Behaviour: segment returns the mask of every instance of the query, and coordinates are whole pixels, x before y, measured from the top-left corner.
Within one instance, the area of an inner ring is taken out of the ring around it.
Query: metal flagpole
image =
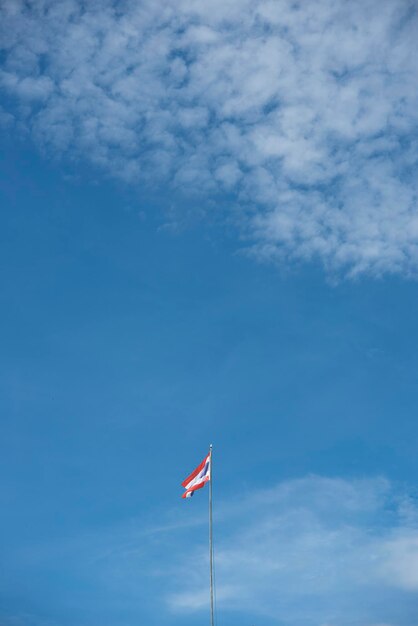
[[[209,549],[210,571],[210,598],[211,620],[211,626],[214,626],[214,601],[213,568],[213,536],[212,513],[212,444],[210,444],[209,454],[210,456],[210,470],[209,493]]]

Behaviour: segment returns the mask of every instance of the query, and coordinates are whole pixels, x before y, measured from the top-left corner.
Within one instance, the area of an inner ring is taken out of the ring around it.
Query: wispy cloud
[[[219,522],[217,537],[217,558],[218,602],[220,610],[262,615],[284,624],[302,626],[325,624],[336,626],[370,626],[380,624],[415,625],[418,605],[418,509],[407,497],[399,493],[387,481],[379,479],[351,481],[316,477],[284,482],[274,488],[254,494],[230,507]],[[194,611],[207,607],[207,594],[203,593],[201,581],[204,577],[203,554],[196,553],[184,560],[182,582],[177,592],[168,597],[171,607],[177,611]],[[195,572],[196,580],[190,579]]]
[[[172,189],[218,198],[228,195],[243,210],[233,213],[239,230],[251,241],[257,257],[269,260],[318,260],[331,272],[382,274],[386,272],[417,273],[418,263],[417,162],[418,133],[418,73],[415,60],[418,52],[418,17],[414,0],[317,0],[305,4],[288,0],[242,0],[126,2],[68,0],[64,2],[7,0],[1,6],[0,40],[4,60],[0,80],[5,95],[3,119],[10,124],[10,115],[48,151],[80,155],[115,176],[156,185],[169,184]]]
[[[224,624],[230,614],[232,622],[244,615],[255,623],[276,623],[288,626],[415,626],[418,607],[418,507],[416,501],[398,487],[384,479],[352,480],[310,476],[301,479],[284,481],[269,489],[255,491],[226,502],[216,498],[215,521],[217,607]],[[116,623],[123,610],[126,625],[137,623],[138,615],[150,614],[158,622],[199,623],[208,615],[208,571],[207,520],[200,500],[180,504],[174,511],[158,514],[159,525],[136,520],[32,546],[23,546],[4,556],[5,570],[0,580],[3,593],[7,593],[9,576],[29,581],[38,607],[37,580],[50,576],[50,593],[43,616],[78,605],[78,624],[90,624],[88,616],[94,615],[95,623],[106,615],[106,623]],[[17,624],[30,626],[37,621],[21,617]]]

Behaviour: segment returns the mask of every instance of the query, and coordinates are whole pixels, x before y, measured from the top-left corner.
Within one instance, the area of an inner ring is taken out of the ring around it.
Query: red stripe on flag
[[[198,475],[200,471],[204,468],[207,461],[209,454],[194,471],[181,483],[183,487],[187,487],[185,486]]]
[[[205,477],[202,482],[195,485],[189,489],[185,491],[183,495],[182,494],[182,498],[186,498],[188,494],[196,490],[203,488],[207,481],[208,482],[209,481],[209,477]]]

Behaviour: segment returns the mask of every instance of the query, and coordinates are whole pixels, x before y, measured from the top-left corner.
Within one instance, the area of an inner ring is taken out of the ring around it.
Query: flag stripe
[[[188,489],[195,484],[201,482],[205,477],[210,475],[209,468],[209,461],[207,461],[207,462],[202,470],[190,481],[182,485],[187,489]]]
[[[182,496],[182,498],[186,498],[191,496],[193,493],[195,491],[204,487],[205,483],[209,481],[209,477],[206,477],[203,482],[197,484],[186,490]]]
[[[190,475],[182,482],[182,486],[186,488],[189,483],[202,471],[207,463],[209,463],[209,454]]]
[[[211,458],[209,454],[189,476],[182,482],[182,486],[186,489],[185,493],[182,496],[182,498],[187,498],[192,496],[194,491],[203,487],[211,478]]]

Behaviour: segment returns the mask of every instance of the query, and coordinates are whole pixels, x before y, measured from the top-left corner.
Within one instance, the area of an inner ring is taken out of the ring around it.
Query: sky
[[[216,597],[216,626],[417,626],[418,602],[418,325],[418,69],[418,8],[413,0],[313,0],[113,1],[109,0],[0,0],[0,626],[201,626],[209,624],[208,488],[183,501],[181,482],[205,456],[212,442]]]

